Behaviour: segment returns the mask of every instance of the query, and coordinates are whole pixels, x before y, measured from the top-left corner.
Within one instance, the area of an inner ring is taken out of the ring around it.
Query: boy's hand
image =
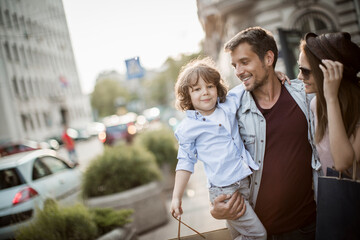
[[[178,217],[182,215],[183,213],[183,211],[181,207],[181,199],[173,198],[172,200],[171,207],[170,211],[173,216],[177,218]]]
[[[246,209],[246,205],[245,205],[243,196],[237,191],[232,196],[228,195],[221,195],[216,198],[215,199],[212,208],[210,212],[213,217],[217,219],[224,219],[235,220],[242,216],[245,213]],[[223,201],[228,200],[226,203]]]

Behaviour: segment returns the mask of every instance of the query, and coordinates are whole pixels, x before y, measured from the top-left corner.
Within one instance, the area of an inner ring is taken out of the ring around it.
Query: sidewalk
[[[204,172],[202,163],[198,162],[195,166],[195,173],[191,177],[184,195],[182,206],[184,213],[182,216],[182,221],[200,232],[205,232],[226,227],[224,220],[217,220],[212,217],[210,213],[208,193],[206,185],[206,177]],[[169,222],[165,225],[159,227],[151,231],[139,236],[139,240],[165,240],[177,237],[178,222],[169,214]],[[182,224],[181,229],[181,236],[183,236],[195,234],[195,233]],[[170,209],[171,199],[171,194],[167,194],[167,198],[166,203],[167,209]]]

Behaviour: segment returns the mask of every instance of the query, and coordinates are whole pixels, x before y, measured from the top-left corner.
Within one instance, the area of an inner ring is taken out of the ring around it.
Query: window
[[[21,16],[19,19],[21,29],[24,29],[22,30],[26,29],[25,21],[24,16]]]
[[[23,99],[27,99],[28,97],[28,90],[27,92],[26,84],[24,79],[21,79],[20,82],[20,87],[22,94]]]
[[[28,114],[28,118],[30,123],[31,129],[34,130],[35,128],[33,119],[31,114]]]
[[[14,60],[18,62],[20,61],[18,50],[16,44],[14,44],[12,48],[13,48]]]
[[[311,11],[301,16],[295,21],[295,25],[294,27],[299,30],[303,33],[309,32],[313,32],[317,34],[320,34],[328,32],[332,32],[336,31],[334,22],[329,17],[322,13],[317,11]]]
[[[59,159],[53,157],[47,156],[41,159],[44,164],[45,165],[46,165],[49,170],[50,170],[52,174],[55,173],[62,171],[66,169],[69,169],[70,167],[64,163],[64,162]]]
[[[16,95],[17,96],[19,96],[19,89],[16,77],[13,77],[13,81],[12,79],[13,84],[13,88]]]
[[[22,184],[22,183],[15,168],[11,168],[11,169],[0,170],[0,190],[1,190],[17,186]]]
[[[5,22],[7,27],[11,28],[12,26],[11,19],[10,15],[9,10],[5,10]]]
[[[44,164],[40,159],[36,159],[34,163],[32,175],[32,179],[34,180],[42,178],[51,174],[50,170]]]
[[[35,113],[36,118],[38,126],[41,128],[42,126],[41,125],[40,114],[39,113]]]
[[[29,97],[33,97],[34,95],[32,85],[32,80],[30,79],[26,81],[26,85],[28,94]]]
[[[19,30],[19,23],[16,13],[14,13],[13,16],[13,21],[15,28]]]
[[[7,59],[10,61],[12,60],[12,58],[9,45],[8,42],[5,42],[4,45],[5,50]]]
[[[38,96],[36,85],[36,80],[34,79],[35,80],[30,80],[30,84],[32,91],[31,89],[32,95],[34,97]]]
[[[27,67],[28,67],[28,64],[26,55],[24,47],[22,47],[24,46],[20,47],[20,52],[22,61],[24,66]]]
[[[0,10],[0,25],[4,26],[2,25],[4,25],[3,13],[1,7]]]
[[[28,128],[27,125],[27,120],[28,122],[27,117],[25,114],[21,114],[21,118],[24,131],[27,132]]]
[[[44,111],[43,115],[45,122],[45,123],[47,127],[51,127],[52,125],[52,120],[49,114],[50,113],[45,113]]]

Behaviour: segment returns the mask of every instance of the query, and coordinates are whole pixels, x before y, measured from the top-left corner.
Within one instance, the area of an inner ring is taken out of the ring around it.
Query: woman
[[[356,44],[351,41],[351,37],[349,33],[341,32],[318,35],[309,32],[302,41],[300,45],[299,66],[299,73],[298,78],[304,82],[306,93],[314,93],[317,95],[313,99],[310,104],[311,109],[315,117],[315,142],[322,167],[323,174],[328,174],[333,169],[343,172],[349,176],[352,176],[352,167],[355,161],[359,165],[360,155],[360,86],[358,74],[360,70],[360,49]],[[360,176],[360,167],[357,167],[357,176]]]

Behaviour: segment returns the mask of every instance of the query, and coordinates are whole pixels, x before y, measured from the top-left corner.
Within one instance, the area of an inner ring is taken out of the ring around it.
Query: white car
[[[55,151],[46,149],[47,150],[37,150],[19,153],[0,158],[0,239],[6,239],[13,238],[18,228],[23,225],[27,224],[32,220],[36,213],[37,208],[42,208],[44,201],[48,198],[54,199],[61,204],[71,204],[79,199],[81,188],[81,172],[79,168],[57,157]]]

